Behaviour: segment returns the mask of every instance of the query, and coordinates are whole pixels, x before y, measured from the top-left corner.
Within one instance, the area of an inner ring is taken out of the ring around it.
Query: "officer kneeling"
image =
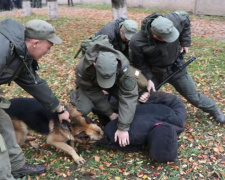
[[[101,111],[104,115],[112,121],[118,118],[117,129],[114,133],[115,140],[119,142],[120,146],[125,146],[129,144],[129,137],[128,133],[131,123],[133,119],[138,99],[138,90],[136,81],[133,77],[131,68],[127,59],[120,51],[115,50],[111,44],[106,41],[101,42],[97,42],[90,45],[85,53],[81,58],[76,68],[76,91],[72,95],[76,95],[74,104],[78,110],[84,115],[87,115],[92,109],[94,107]],[[119,113],[117,113],[109,101],[106,93],[108,93],[117,99],[118,104],[115,106]]]

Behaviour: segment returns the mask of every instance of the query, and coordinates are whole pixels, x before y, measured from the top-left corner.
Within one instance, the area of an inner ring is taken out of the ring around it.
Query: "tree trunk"
[[[48,19],[51,20],[55,20],[59,18],[58,7],[58,2],[55,0],[48,0]]]
[[[23,0],[23,5],[22,5],[24,13],[24,16],[30,16],[31,14],[31,5],[30,0]]]
[[[124,17],[127,18],[127,9],[126,0],[111,0],[112,4],[112,8],[113,18],[114,20],[120,17]]]

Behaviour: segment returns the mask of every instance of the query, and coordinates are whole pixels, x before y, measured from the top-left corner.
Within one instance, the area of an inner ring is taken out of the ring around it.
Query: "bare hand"
[[[130,144],[129,139],[129,135],[128,131],[125,131],[117,130],[114,137],[115,142],[116,142],[118,138],[119,145],[122,147],[126,147],[125,146]]]
[[[113,113],[110,117],[109,115],[109,118],[111,121],[116,119],[117,117],[118,119],[118,114],[117,113]]]
[[[146,103],[150,96],[150,93],[149,92],[145,92],[140,96],[139,101],[143,103]]]
[[[155,88],[155,87],[154,83],[150,80],[148,80],[147,89],[147,90],[150,94],[151,90],[154,92],[156,91]]]
[[[105,94],[103,95],[108,95],[109,94],[106,90],[102,90],[102,92]]]
[[[187,47],[181,47],[180,53],[186,52],[184,53],[189,53],[189,48]]]
[[[58,114],[59,119],[60,123],[61,124],[63,120],[65,120],[70,123],[71,121],[69,118],[69,112],[68,111],[64,111],[64,113],[60,114]]]

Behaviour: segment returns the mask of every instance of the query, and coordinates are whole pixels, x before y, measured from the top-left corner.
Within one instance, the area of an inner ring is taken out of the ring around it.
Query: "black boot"
[[[46,169],[44,165],[31,165],[27,163],[25,163],[23,167],[18,170],[12,172],[12,174],[14,177],[15,178],[20,178],[27,175],[31,176],[40,174],[46,171]]]
[[[214,117],[215,121],[217,121],[219,123],[225,123],[225,117],[221,110],[219,110],[219,109],[209,114],[212,115]]]

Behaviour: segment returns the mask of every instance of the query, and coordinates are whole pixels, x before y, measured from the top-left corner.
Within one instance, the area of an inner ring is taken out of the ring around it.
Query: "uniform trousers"
[[[22,150],[18,144],[17,143],[15,134],[13,126],[11,119],[8,115],[3,109],[0,109],[0,179],[3,180],[9,180],[14,179],[12,175],[11,176],[11,171],[15,171],[20,169],[21,168],[22,168],[25,163],[25,158],[23,154]]]
[[[218,110],[218,106],[216,105],[214,100],[201,93],[197,92],[195,83],[193,79],[189,74],[188,72],[184,73],[183,72],[179,73],[168,81],[168,83],[172,85],[176,90],[178,92],[190,103],[196,107],[208,113],[212,113]],[[155,75],[152,80],[155,84],[155,88],[160,82]]]

